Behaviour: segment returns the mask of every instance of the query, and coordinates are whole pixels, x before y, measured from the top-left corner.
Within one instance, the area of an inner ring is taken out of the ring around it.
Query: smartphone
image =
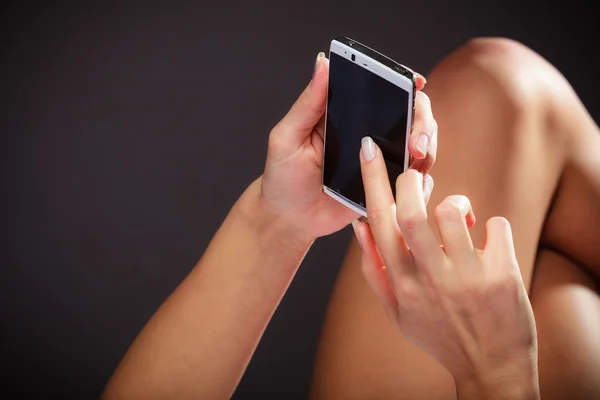
[[[370,136],[381,149],[394,195],[396,178],[408,168],[409,161],[408,142],[414,117],[415,81],[414,74],[393,60],[354,40],[346,37],[332,39],[329,55],[329,78],[324,139],[323,188],[326,194],[358,213],[366,217],[365,196],[361,173],[359,155],[362,137]]]

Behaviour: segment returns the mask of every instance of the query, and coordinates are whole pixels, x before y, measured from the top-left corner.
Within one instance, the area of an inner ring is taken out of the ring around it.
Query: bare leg
[[[531,296],[538,331],[539,359],[539,367],[542,396],[543,400],[597,399],[600,393],[600,382],[598,378],[600,371],[600,298],[598,294],[599,288],[591,277],[581,268],[565,257],[547,249],[542,249],[538,254]]]
[[[555,269],[553,257],[541,257],[536,265],[540,245],[544,244],[581,263],[590,271],[599,272],[600,248],[592,238],[600,238],[600,167],[591,154],[600,152],[600,138],[597,127],[562,76],[542,58],[520,44],[503,39],[477,39],[466,44],[443,61],[430,76],[426,91],[430,96],[440,132],[438,159],[432,172],[436,185],[430,203],[431,209],[449,194],[465,194],[471,199],[478,220],[482,222],[495,215],[505,216],[512,224],[518,258],[526,285],[530,288],[535,265],[541,282],[554,282],[554,271],[575,263],[563,262]],[[375,298],[369,291],[360,273],[358,248],[353,240],[333,293],[317,358],[312,394],[314,398],[412,398],[451,399],[455,397],[453,383],[449,375],[435,362],[406,342],[387,320]],[[546,395],[557,382],[546,378],[554,355],[552,346],[541,348],[552,341],[552,318],[560,318],[546,306],[535,304],[536,318],[540,319],[540,360],[542,395]],[[582,364],[596,365],[595,375],[600,374],[600,347],[578,352]],[[583,324],[574,324],[572,329],[562,332],[578,344],[591,333]],[[562,302],[564,312],[574,307],[578,292],[566,290],[551,299]],[[484,235],[484,224],[480,223],[472,229],[473,240],[480,245]],[[544,284],[536,287],[536,297],[544,298]],[[599,323],[600,312],[586,317]],[[573,231],[577,233],[579,240],[572,240]],[[565,383],[567,389],[574,381]],[[579,207],[575,214],[571,207]]]

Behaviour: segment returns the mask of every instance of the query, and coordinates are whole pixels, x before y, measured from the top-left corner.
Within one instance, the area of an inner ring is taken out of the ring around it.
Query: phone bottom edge
[[[324,185],[323,184],[323,189],[326,194],[345,206],[364,217],[367,217],[366,208],[362,207],[350,200],[336,192]]]

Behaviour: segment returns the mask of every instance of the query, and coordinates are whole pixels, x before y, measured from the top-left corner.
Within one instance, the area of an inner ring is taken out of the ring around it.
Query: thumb
[[[312,80],[299,97],[286,115],[280,122],[277,127],[278,134],[285,137],[285,142],[292,146],[298,146],[302,144],[308,134],[310,134],[325,112],[326,106],[329,62],[322,51],[317,56]]]

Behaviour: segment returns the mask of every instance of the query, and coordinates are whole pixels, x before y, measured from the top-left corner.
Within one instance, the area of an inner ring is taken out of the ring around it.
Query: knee
[[[563,88],[568,90],[568,84],[556,69],[542,57],[534,51],[519,42],[505,38],[492,38],[484,37],[470,40],[454,51],[432,71],[430,82],[436,79],[447,81],[446,85],[462,92],[466,92],[481,102],[487,99],[493,101],[495,108],[513,113],[530,112],[546,105]]]

